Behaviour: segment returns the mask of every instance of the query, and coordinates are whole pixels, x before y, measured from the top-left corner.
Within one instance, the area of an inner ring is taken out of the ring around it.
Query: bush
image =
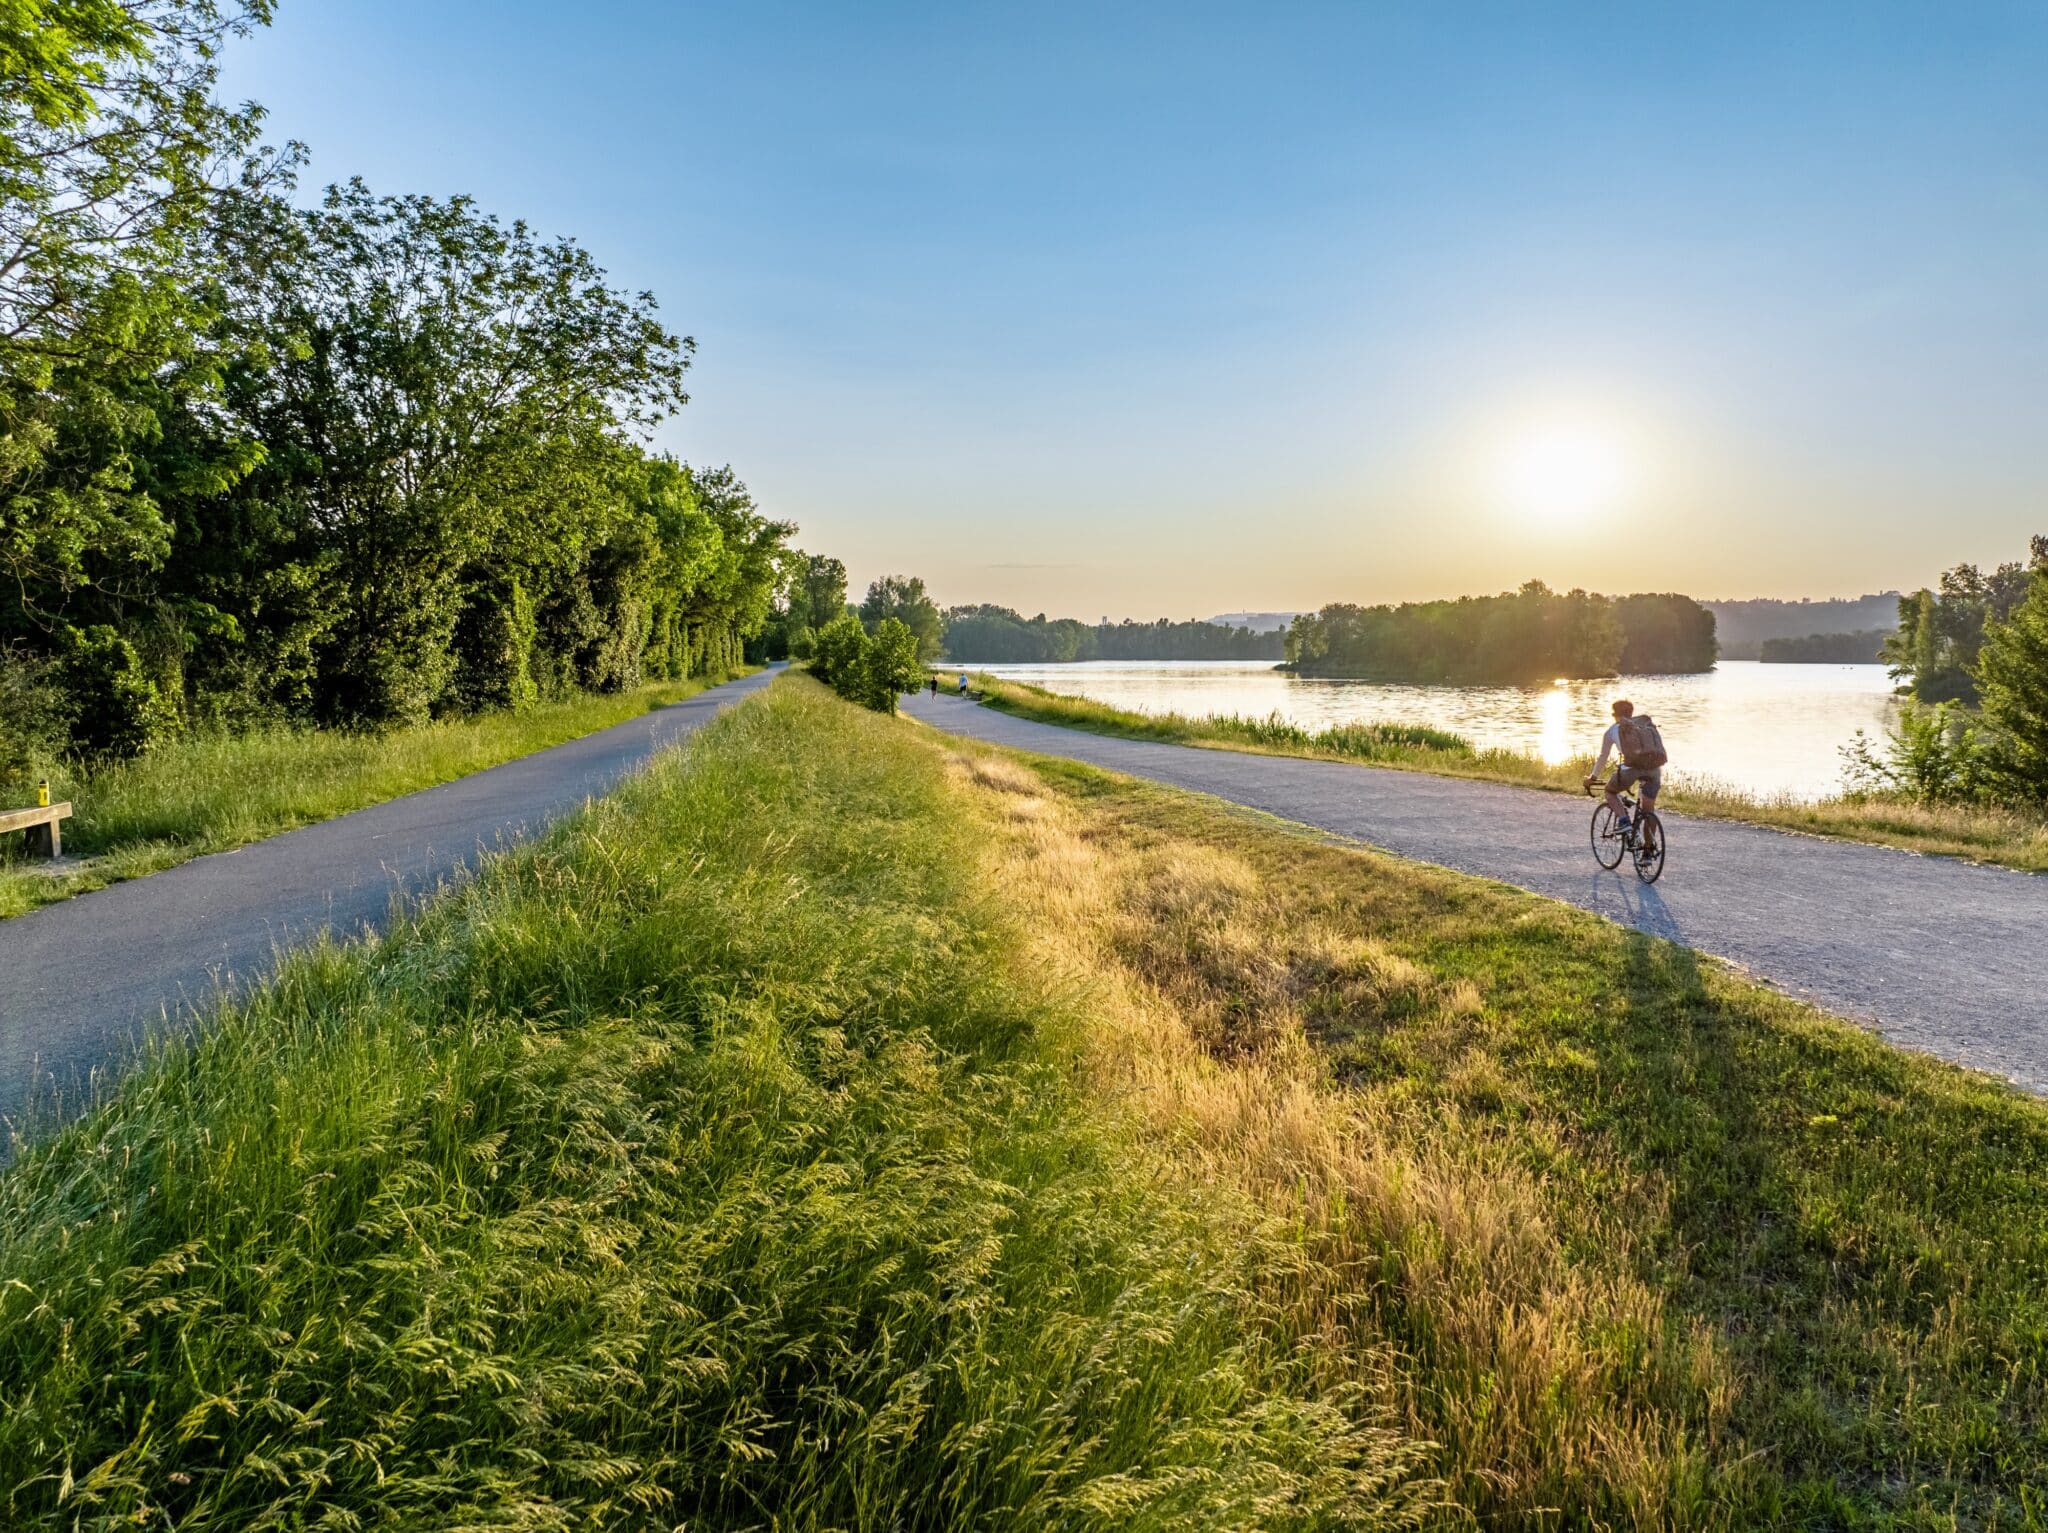
[[[856,616],[844,614],[818,632],[810,669],[843,697],[879,712],[895,713],[900,694],[916,690],[923,680],[918,637],[907,624],[893,617],[882,619],[871,637]]]
[[[71,710],[50,663],[14,646],[0,647],[0,798],[11,798],[32,781],[36,773],[66,748]]]
[[[532,658],[537,632],[534,604],[516,576],[501,585],[482,586],[474,590],[456,634],[462,662],[455,692],[465,708],[472,710],[502,708],[517,712],[532,708],[538,700],[539,690],[532,673]]]
[[[1968,711],[1948,702],[1928,706],[1905,701],[1897,721],[1878,748],[1861,729],[1842,751],[1845,778],[1852,792],[1902,795],[1922,804],[1961,803],[1986,797],[1989,755],[1982,730]]]
[[[867,646],[862,673],[862,695],[856,699],[871,709],[892,714],[896,712],[898,700],[903,693],[916,690],[923,680],[923,669],[919,659],[920,639],[907,624],[895,617],[882,619]]]
[[[74,632],[57,672],[71,707],[71,745],[78,754],[89,757],[125,758],[140,755],[178,732],[181,723],[176,699],[165,695],[147,673],[133,644],[109,626],[98,625]]]
[[[849,679],[857,676],[862,666],[868,638],[859,620],[851,614],[841,614],[817,633],[810,667],[819,678],[845,695]]]

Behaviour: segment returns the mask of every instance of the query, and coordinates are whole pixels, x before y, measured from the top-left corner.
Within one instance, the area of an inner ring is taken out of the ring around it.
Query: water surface
[[[1713,780],[1765,795],[1825,796],[1841,788],[1841,749],[1859,729],[1878,736],[1891,716],[1893,683],[1882,665],[1796,665],[1725,661],[1708,673],[1562,682],[1540,688],[1409,685],[1286,676],[1266,662],[1089,662],[1064,665],[976,665],[970,660],[958,664],[1139,711],[1280,716],[1311,729],[1352,722],[1418,723],[1454,730],[1479,747],[1510,747],[1555,763],[1596,751],[1613,699],[1625,695],[1656,718],[1672,760],[1673,779]]]

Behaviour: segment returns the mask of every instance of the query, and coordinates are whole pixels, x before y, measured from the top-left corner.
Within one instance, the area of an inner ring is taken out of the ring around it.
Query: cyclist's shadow
[[[1685,942],[1684,933],[1654,885],[1643,884],[1625,864],[1620,870],[1596,872],[1592,877],[1586,903],[1589,908],[1623,925],[1681,944]]]

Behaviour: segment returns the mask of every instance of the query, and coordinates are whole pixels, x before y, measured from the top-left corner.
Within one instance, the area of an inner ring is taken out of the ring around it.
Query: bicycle
[[[1631,857],[1637,878],[1647,884],[1656,882],[1664,868],[1666,836],[1660,818],[1652,809],[1637,813],[1637,795],[1633,788],[1624,791],[1619,798],[1630,820],[1626,828],[1617,830],[1613,812],[1604,800],[1604,791],[1589,783],[1584,786],[1588,796],[1602,796],[1592,815],[1590,834],[1592,850],[1598,864],[1609,871],[1618,867],[1624,856]]]

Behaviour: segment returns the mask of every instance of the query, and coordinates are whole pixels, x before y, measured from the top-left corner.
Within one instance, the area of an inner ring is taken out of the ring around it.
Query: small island
[[[1713,668],[1717,652],[1714,614],[1690,597],[1674,594],[1638,594],[1614,598],[1577,589],[1561,594],[1532,579],[1514,593],[1367,607],[1341,603],[1297,616],[1287,634],[1283,668],[1298,675],[1415,683],[1516,685],[1621,674],[1697,673]]]

